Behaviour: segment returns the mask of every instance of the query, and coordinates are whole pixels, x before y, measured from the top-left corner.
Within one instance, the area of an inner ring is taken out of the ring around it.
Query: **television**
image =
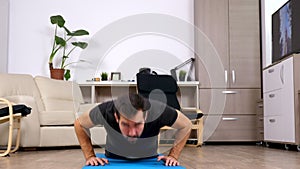
[[[276,62],[291,54],[300,52],[300,1],[298,0],[289,0],[274,13],[272,15],[272,63]]]

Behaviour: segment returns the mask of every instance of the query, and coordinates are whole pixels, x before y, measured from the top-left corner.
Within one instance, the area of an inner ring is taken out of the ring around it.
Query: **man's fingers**
[[[166,157],[164,156],[158,156],[157,159],[157,161],[159,161],[163,159],[164,158]]]
[[[178,166],[179,164],[179,162],[175,160],[169,159],[168,159],[166,163],[165,162],[166,166]]]
[[[104,158],[93,157],[89,159],[88,159],[86,163],[86,165],[96,166],[100,165],[99,164],[103,166],[103,165],[108,164],[108,160]]]
[[[157,161],[163,160],[164,161],[166,166],[178,166],[179,164],[179,162],[175,159],[173,157],[165,156],[158,156],[157,159]]]
[[[100,159],[103,164],[108,164],[108,160],[105,158],[100,158],[102,159],[98,158],[99,161]]]

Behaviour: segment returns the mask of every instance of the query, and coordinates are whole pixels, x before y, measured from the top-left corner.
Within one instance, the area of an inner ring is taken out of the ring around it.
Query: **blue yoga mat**
[[[140,160],[128,160],[114,159],[108,158],[103,154],[101,153],[102,154],[97,153],[96,156],[102,158],[106,158],[108,159],[109,163],[104,166],[85,166],[81,169],[95,169],[99,168],[112,169],[121,169],[119,168],[126,169],[136,169],[134,168],[143,169],[154,169],[152,168],[160,169],[171,168],[169,167],[171,166],[165,166],[163,161],[157,161],[157,158],[146,159]],[[172,169],[185,169],[184,167],[180,166],[171,167]]]

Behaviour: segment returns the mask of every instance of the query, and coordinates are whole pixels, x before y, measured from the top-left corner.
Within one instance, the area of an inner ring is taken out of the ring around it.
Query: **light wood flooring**
[[[181,165],[185,166],[188,169],[300,169],[300,153],[295,150],[287,150],[279,148],[268,148],[263,146],[253,145],[205,145],[199,148],[185,147],[180,158]],[[84,159],[81,150],[73,147],[73,148],[58,149],[28,150],[21,150],[16,153],[10,155],[10,157],[0,157],[0,168],[3,169],[80,169],[84,164]],[[104,151],[100,148],[95,148],[96,152],[102,153]],[[165,151],[162,148],[161,151]]]

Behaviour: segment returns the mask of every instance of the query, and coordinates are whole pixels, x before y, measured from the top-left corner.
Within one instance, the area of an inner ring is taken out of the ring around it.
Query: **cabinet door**
[[[275,90],[281,89],[283,86],[284,79],[283,78],[284,65],[283,63],[279,63],[275,65],[264,70],[263,73],[263,81],[264,79],[263,87],[263,91],[264,93],[269,92]]]
[[[228,70],[228,75],[230,83],[230,88],[260,88],[260,66],[260,48],[259,9],[259,0],[229,0],[229,40],[230,70]]]
[[[209,127],[213,125],[207,124],[209,122],[211,123],[209,119],[204,116],[204,136],[203,141],[255,141],[257,140],[256,135],[256,116],[254,115],[216,115],[214,116],[219,116],[220,121],[214,121],[219,123],[216,129]],[[214,130],[215,131],[210,131],[210,130]]]
[[[271,91],[266,93],[264,93],[264,99],[265,103],[264,110],[264,116],[276,116],[283,115],[283,108],[281,104],[282,104],[284,94],[282,89],[278,89],[280,90]]]
[[[282,116],[269,116],[264,118],[264,137],[265,141],[269,141],[286,142],[295,143],[295,128],[293,120],[295,120],[290,117],[285,117],[284,115]]]
[[[229,61],[228,54],[228,0],[197,0],[194,2],[195,12],[195,23],[196,29],[195,33],[196,59],[196,75],[197,79],[200,83],[200,88],[210,88],[225,87],[218,83],[214,84],[216,86],[211,86],[211,80],[219,80],[224,83],[226,74],[222,73],[218,79],[210,79],[212,73],[216,73],[216,71],[208,71],[213,70],[217,67],[215,66],[221,67],[212,59],[217,57],[217,58],[221,63],[225,70],[229,70],[228,59]],[[197,36],[197,33],[202,34]]]
[[[241,114],[245,115],[249,114],[250,115],[256,114],[256,106],[257,102],[260,98],[260,89],[238,89],[234,90],[214,89],[200,89],[200,109],[206,114],[237,114],[241,115]],[[221,110],[217,112],[214,111],[216,107],[221,106],[224,104],[224,109]],[[216,99],[212,103],[212,98],[213,94]],[[225,100],[225,104],[223,102],[223,97]]]

